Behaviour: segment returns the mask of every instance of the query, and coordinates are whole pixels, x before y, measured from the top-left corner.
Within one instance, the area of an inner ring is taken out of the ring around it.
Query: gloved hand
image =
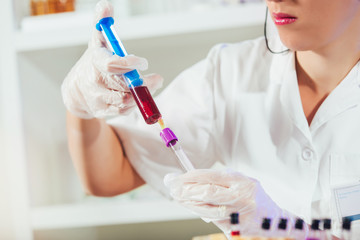
[[[89,42],[88,47],[84,54],[71,70],[63,82],[61,89],[64,103],[67,109],[76,116],[86,119],[94,118],[102,118],[128,112],[135,104],[130,92],[121,75],[134,69],[143,70],[147,69],[148,64],[146,59],[130,55],[125,57],[121,57],[114,55],[107,47],[106,41],[100,32],[95,29],[95,25],[101,18],[113,16],[113,7],[107,0],[101,0],[96,6],[94,21],[92,38]],[[152,74],[143,77],[144,83],[148,88],[151,93],[162,86],[163,79],[160,75]]]
[[[229,237],[231,230],[229,217],[231,213],[238,212],[240,216],[240,225],[242,233],[247,234],[255,234],[260,230],[262,219],[266,217],[276,220],[280,218],[288,218],[288,226],[293,225],[294,216],[277,206],[265,192],[258,181],[245,176],[238,172],[222,171],[207,169],[199,169],[193,170],[184,174],[169,174],[165,176],[164,181],[165,185],[169,188],[171,196],[183,206],[202,218],[215,224]],[[292,230],[288,227],[289,231]]]

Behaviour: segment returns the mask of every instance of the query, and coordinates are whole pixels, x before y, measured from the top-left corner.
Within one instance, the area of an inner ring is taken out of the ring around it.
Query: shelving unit
[[[87,11],[36,17],[24,17],[21,23],[9,24],[5,26],[5,38],[0,41],[1,62],[0,67],[1,104],[0,111],[6,117],[0,123],[0,129],[5,132],[0,137],[4,143],[7,180],[10,186],[8,190],[12,211],[6,217],[11,218],[15,231],[11,232],[13,239],[29,240],[35,238],[32,232],[47,231],[53,229],[64,229],[150,222],[193,220],[197,218],[180,206],[161,197],[153,198],[154,194],[147,188],[140,190],[140,194],[133,193],[120,197],[109,199],[96,198],[93,202],[83,192],[67,151],[67,142],[65,132],[65,112],[60,93],[60,86],[67,73],[84,51],[91,33],[92,14]],[[136,16],[127,18],[120,18],[117,26],[120,35],[129,52],[145,57],[149,60],[150,66],[149,72],[158,72],[164,76],[167,84],[183,69],[205,57],[210,47],[219,42],[234,42],[261,36],[265,12],[265,3],[249,3],[235,7],[221,7],[198,11],[168,14]],[[24,7],[24,0],[6,0],[1,13],[5,21],[10,22],[14,19],[21,19],[19,7]],[[134,213],[142,213],[140,218]],[[22,28],[16,28],[19,24]]]
[[[119,18],[119,22],[116,23],[122,40],[128,40],[167,36],[219,30],[223,29],[240,28],[246,26],[257,26],[263,24],[264,18],[265,8],[263,3],[249,3],[244,5],[229,7],[221,7],[218,9],[209,9],[201,11],[168,14],[136,16],[127,18]],[[24,18],[23,23],[24,29],[16,32],[16,48],[18,52],[31,51],[52,48],[73,46],[86,44],[89,39],[91,31],[88,23],[92,21],[92,12],[80,12],[58,14],[54,17],[49,15]]]

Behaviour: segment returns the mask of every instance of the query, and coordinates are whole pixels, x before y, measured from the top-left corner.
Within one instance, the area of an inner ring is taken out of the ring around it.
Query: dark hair
[[[279,54],[284,53],[289,51],[289,49],[284,50],[277,52],[279,51],[273,51],[269,46],[267,35],[267,27],[268,11],[268,7],[266,7],[265,21],[264,24],[264,34],[266,46],[269,51],[274,54]]]

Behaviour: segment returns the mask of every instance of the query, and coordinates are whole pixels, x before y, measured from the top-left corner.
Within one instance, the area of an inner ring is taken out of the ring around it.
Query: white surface
[[[203,31],[207,31],[246,26],[258,25],[264,23],[265,7],[264,3],[251,3],[238,6],[226,7],[221,7],[214,9],[209,9],[202,11],[197,11],[156,15],[147,15],[125,18],[117,18],[116,26],[119,30],[119,35],[122,40],[136,39],[163,36]],[[87,12],[78,13],[68,13],[24,18],[22,24],[22,29],[16,33],[16,39],[15,43],[17,51],[28,51],[60,47],[73,46],[87,44],[91,31],[92,14]]]
[[[2,29],[2,36],[0,39],[0,87],[0,140],[1,145],[0,152],[0,162],[1,166],[0,173],[0,233],[0,239],[23,240],[32,240],[32,233],[28,221],[29,216],[26,174],[26,168],[25,153],[23,144],[24,138],[21,110],[21,106],[19,82],[17,80],[18,72],[16,55],[14,51],[13,40],[12,24],[8,24],[7,19],[13,19],[14,15],[12,11],[13,6],[11,1],[2,2],[0,10],[0,15],[6,22]]]
[[[33,229],[48,229],[82,227],[99,226],[104,225],[123,224],[147,222],[166,221],[177,220],[194,219],[198,218],[176,203],[165,200],[151,201],[108,202],[98,203],[93,203],[75,204],[41,207],[33,208],[31,214],[31,220]]]

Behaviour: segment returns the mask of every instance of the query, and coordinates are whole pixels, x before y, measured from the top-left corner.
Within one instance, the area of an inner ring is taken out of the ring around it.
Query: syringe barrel
[[[157,122],[162,116],[160,112],[155,103],[154,99],[152,98],[151,94],[146,86],[137,86],[135,87],[131,87],[129,88],[136,103],[144,119],[147,124],[153,124]]]
[[[161,118],[161,114],[154,101],[152,97],[150,92],[146,86],[143,86],[143,80],[137,70],[134,69],[124,74],[123,75],[125,81],[128,86],[137,105],[144,119],[147,124],[153,124],[157,122]],[[114,28],[114,19],[111,17],[107,17],[101,19],[96,25],[96,29],[102,32],[103,35],[107,42],[108,46],[112,49],[113,53],[121,57],[124,57],[128,55],[123,45]]]

